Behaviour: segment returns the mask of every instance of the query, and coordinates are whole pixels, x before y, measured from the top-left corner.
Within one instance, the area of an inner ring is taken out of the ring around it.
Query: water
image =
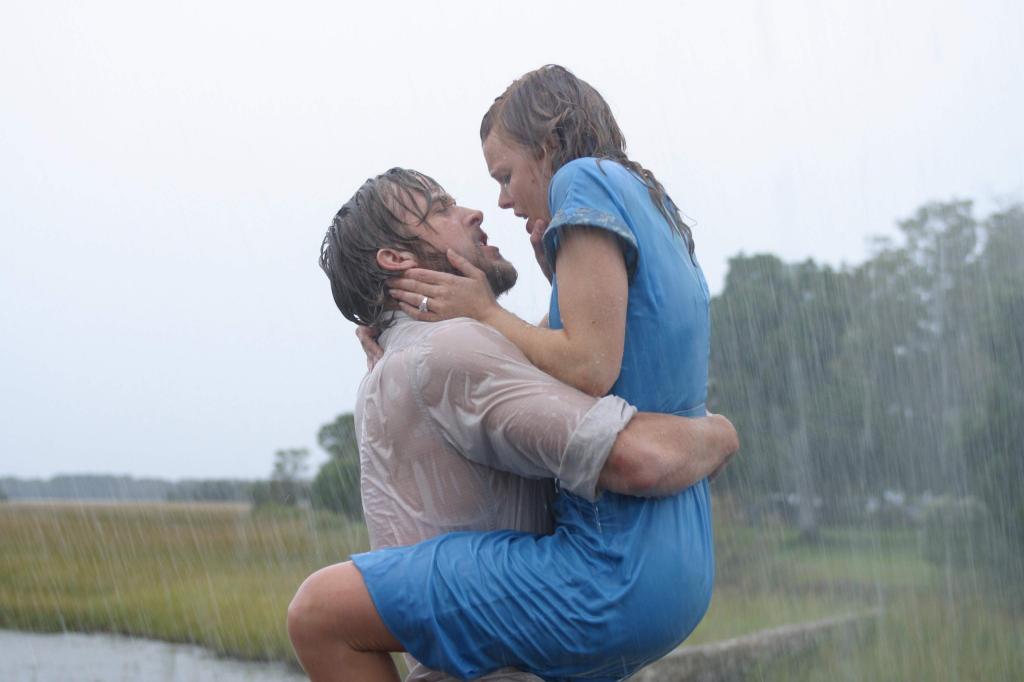
[[[283,664],[255,663],[217,658],[201,647],[110,635],[65,633],[57,634],[38,634],[0,630],[0,680],[15,682],[200,682],[209,681],[226,682],[297,681],[307,679]]]

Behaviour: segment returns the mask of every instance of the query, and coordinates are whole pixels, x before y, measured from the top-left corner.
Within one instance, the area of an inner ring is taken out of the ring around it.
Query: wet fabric
[[[466,679],[508,664],[530,670],[546,680],[581,678],[610,681],[625,677],[679,645],[703,617],[710,599],[714,570],[710,504],[706,480],[672,497],[652,500],[603,493],[595,504],[563,487],[553,504],[556,531],[547,537],[514,532],[450,534],[409,547],[355,557],[385,623],[416,657],[428,665]],[[709,345],[708,289],[699,267],[688,255],[687,245],[652,204],[646,187],[630,171],[612,162],[581,159],[562,167],[553,179],[548,193],[553,217],[544,241],[551,262],[556,262],[559,239],[565,227],[581,225],[613,231],[622,243],[630,278],[625,349],[621,373],[612,391],[642,409],[691,416],[704,416]],[[556,271],[549,320],[552,328],[560,328]]]
[[[548,190],[552,219],[542,241],[550,262],[556,263],[559,241],[565,229],[581,225],[610,231],[619,238],[630,278],[623,360],[620,375],[610,390],[643,411],[668,413],[691,417],[704,416],[710,346],[710,296],[702,270],[688,251],[688,242],[672,227],[652,201],[647,187],[629,170],[613,161],[584,158],[567,163],[554,177]],[[571,508],[578,516],[589,516],[609,547],[627,559],[621,573],[636,576],[637,583],[659,584],[661,595],[645,605],[638,599],[637,611],[624,619],[627,629],[632,618],[644,619],[643,628],[654,630],[646,655],[640,652],[626,664],[632,671],[671,650],[685,639],[702,618],[709,604],[714,576],[714,561],[710,498],[706,479],[676,495],[659,499],[646,499],[606,493],[594,505],[566,490],[560,492],[555,509]],[[549,313],[551,328],[561,328],[556,269]],[[666,198],[665,210],[673,210],[671,199]],[[556,527],[563,519],[556,514]]]
[[[566,386],[535,368],[515,346],[493,329],[465,318],[434,324],[419,322],[399,313],[380,341],[386,353],[360,385],[355,415],[361,462],[361,491],[372,548],[406,545],[451,531],[512,529],[534,533],[549,533],[552,528],[549,505],[554,495],[553,474],[586,498],[594,498],[599,474],[616,436],[636,411],[616,396],[598,400]],[[451,678],[411,661],[411,681],[424,682]],[[537,680],[534,676],[506,671],[487,680]],[[366,566],[371,559],[357,558],[357,566]]]

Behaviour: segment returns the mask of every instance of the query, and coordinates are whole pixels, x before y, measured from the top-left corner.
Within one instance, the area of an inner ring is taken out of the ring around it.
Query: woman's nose
[[[499,208],[504,209],[509,209],[513,207],[511,199],[506,187],[502,186],[501,190],[499,192],[498,202]]]

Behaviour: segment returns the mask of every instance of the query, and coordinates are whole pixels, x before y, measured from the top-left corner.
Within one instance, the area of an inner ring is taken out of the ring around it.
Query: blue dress
[[[465,680],[502,667],[515,666],[550,681],[571,679],[620,680],[677,647],[701,621],[710,600],[714,571],[710,500],[706,480],[676,495],[650,500],[605,492],[595,504],[561,489],[552,507],[556,529],[551,536],[539,536],[513,531],[449,533],[408,547],[382,549],[352,557],[386,626],[419,662]],[[543,238],[549,261],[554,264],[562,229],[577,224],[609,230],[619,237],[630,278],[622,371],[611,391],[643,411],[704,416],[709,348],[709,294],[702,272],[688,254],[686,242],[670,226],[652,202],[645,185],[621,164],[585,157],[566,164],[555,174],[548,191],[553,220]],[[560,328],[557,275],[552,293],[549,321],[552,328]]]

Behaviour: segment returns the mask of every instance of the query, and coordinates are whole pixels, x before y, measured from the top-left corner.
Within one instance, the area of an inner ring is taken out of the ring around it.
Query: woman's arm
[[[559,308],[564,328],[555,330],[537,327],[522,320],[498,304],[486,283],[486,275],[466,259],[449,250],[449,259],[466,277],[419,269],[408,271],[405,277],[392,281],[392,293],[405,312],[417,319],[431,321],[466,315],[494,327],[520,349],[535,366],[564,382],[593,396],[603,396],[610,390],[620,371],[624,344],[628,283],[625,263],[617,238],[605,230],[585,227],[564,228],[556,262]],[[418,304],[424,295],[429,299],[429,312],[418,311]]]
[[[497,329],[510,340],[541,370],[586,393],[599,397],[607,394],[620,372],[624,344],[628,287],[625,263],[615,237],[601,229],[573,228],[565,231],[556,262],[559,309],[563,327],[557,330],[540,328],[529,324],[497,305],[480,320]]]

